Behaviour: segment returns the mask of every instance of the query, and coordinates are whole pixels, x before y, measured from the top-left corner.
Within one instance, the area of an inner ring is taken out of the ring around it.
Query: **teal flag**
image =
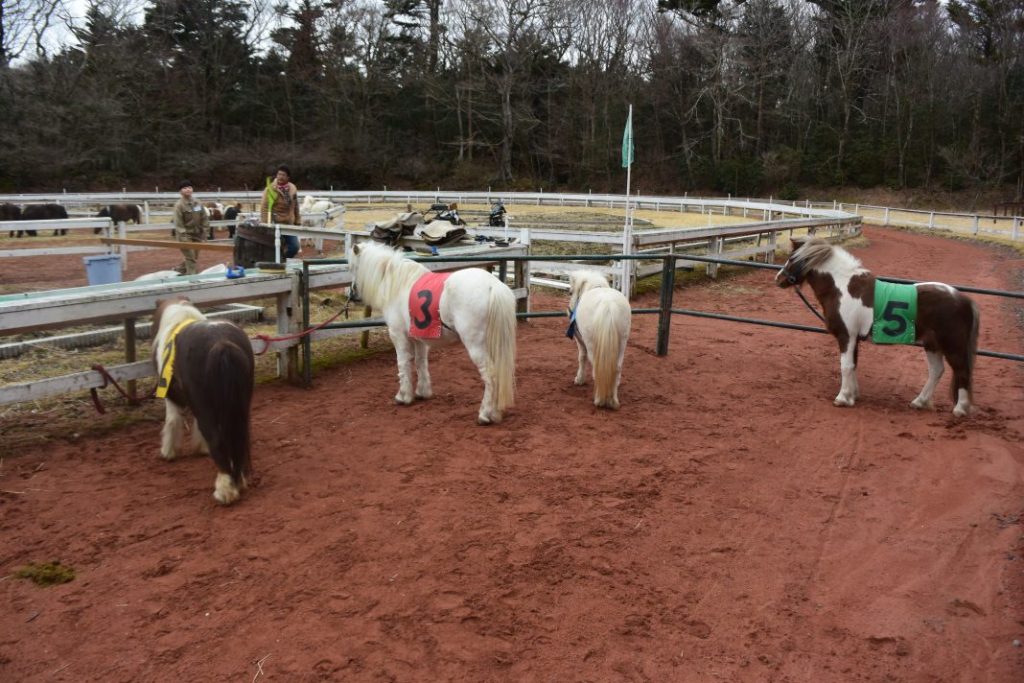
[[[623,136],[622,149],[622,168],[628,168],[634,162],[634,145],[632,123],[632,107],[630,107],[629,115],[626,124]]]

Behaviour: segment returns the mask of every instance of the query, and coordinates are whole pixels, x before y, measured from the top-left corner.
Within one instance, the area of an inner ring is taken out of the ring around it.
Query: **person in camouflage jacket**
[[[185,180],[179,186],[181,197],[175,205],[173,212],[173,220],[175,227],[175,236],[177,241],[185,243],[192,242],[202,242],[209,228],[209,218],[205,209],[199,201],[193,198],[193,189],[191,181]],[[197,262],[198,250],[194,249],[182,248],[183,261],[177,268],[178,272],[185,275],[195,274],[197,270]]]

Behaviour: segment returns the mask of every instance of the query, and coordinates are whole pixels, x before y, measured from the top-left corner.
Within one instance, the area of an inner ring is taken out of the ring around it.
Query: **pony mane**
[[[610,287],[607,278],[599,272],[587,269],[573,270],[570,276],[571,285],[570,302],[570,308],[574,307],[583,293],[591,289],[598,288],[606,288]]]
[[[809,272],[813,270],[822,271],[826,270],[840,272],[852,273],[863,268],[861,262],[855,257],[843,248],[829,243],[819,238],[813,238],[808,240],[794,252],[790,258],[794,265],[799,265],[802,272]]]
[[[360,294],[371,306],[380,307],[385,306],[396,298],[403,295],[427,269],[423,265],[405,258],[402,252],[396,251],[385,245],[367,241],[359,244],[355,282]]]
[[[206,320],[206,318],[192,303],[182,300],[161,304],[157,311],[157,321],[158,329],[155,340],[156,343],[162,345],[167,334],[178,324],[187,320]]]

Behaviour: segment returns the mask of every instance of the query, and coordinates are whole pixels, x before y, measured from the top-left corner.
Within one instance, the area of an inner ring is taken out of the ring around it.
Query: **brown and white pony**
[[[254,358],[249,338],[239,327],[227,321],[210,321],[185,298],[159,301],[154,318],[154,360],[160,377],[163,373],[163,362],[168,356],[169,344],[173,343],[173,372],[167,389],[165,422],[162,433],[161,456],[172,461],[180,452],[187,410],[192,414],[190,448],[211,456],[217,468],[214,496],[217,502],[226,505],[238,499],[251,471],[250,446],[250,409],[254,386]]]
[[[874,320],[875,277],[850,252],[819,239],[793,240],[794,250],[775,278],[779,287],[799,286],[806,282],[811,287],[823,310],[827,330],[837,339],[840,353],[841,388],[834,400],[836,406],[853,406],[860,393],[856,373],[858,343],[869,336]],[[977,305],[968,297],[949,285],[935,282],[917,283],[916,340],[925,348],[929,374],[924,387],[911,404],[914,408],[931,408],[934,391],[944,371],[943,357],[953,370],[952,394],[955,416],[964,417],[971,411],[973,367],[977,348],[980,315]]]

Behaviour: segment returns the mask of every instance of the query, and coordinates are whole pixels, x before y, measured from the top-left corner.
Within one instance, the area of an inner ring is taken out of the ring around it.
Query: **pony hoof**
[[[584,386],[586,383],[586,379],[576,378],[573,383],[577,386]]]
[[[213,494],[214,499],[221,505],[229,505],[238,500],[241,494],[229,475],[221,473],[217,475],[215,482],[215,490]]]
[[[970,408],[964,408],[960,406],[956,406],[953,410],[953,415],[958,418],[967,417],[970,412]]]
[[[432,398],[432,391],[428,391],[426,392],[418,392],[415,394],[415,398],[424,400]]]
[[[167,452],[161,450],[160,457],[166,461],[172,461],[176,459],[177,455],[175,452],[171,451]]]
[[[910,404],[913,408],[918,409],[931,409],[934,407],[932,401],[923,401],[919,399],[914,399]]]
[[[404,405],[410,405],[413,403],[413,399],[404,397],[400,395],[395,395],[394,399],[397,404]]]
[[[840,407],[850,407],[854,406],[855,402],[854,398],[849,398],[841,396],[837,396],[833,402],[835,406]]]

